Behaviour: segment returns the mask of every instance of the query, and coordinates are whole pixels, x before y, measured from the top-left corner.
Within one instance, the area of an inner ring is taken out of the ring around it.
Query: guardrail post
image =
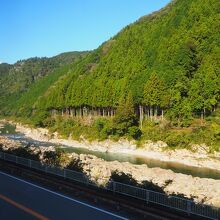
[[[29,162],[29,166],[31,169],[31,160],[29,158],[28,162],[29,160],[28,164]]]
[[[18,157],[16,155],[15,160],[16,165],[18,162]]]
[[[86,181],[85,181],[87,186],[89,186],[89,182],[90,184],[89,179],[90,178],[87,178],[84,174],[84,177]]]
[[[191,213],[191,201],[187,201],[187,214],[190,215]]]
[[[116,191],[116,182],[113,181],[113,193],[117,192]]]
[[[146,202],[148,205],[149,201],[149,193],[150,193],[147,189],[146,192]]]

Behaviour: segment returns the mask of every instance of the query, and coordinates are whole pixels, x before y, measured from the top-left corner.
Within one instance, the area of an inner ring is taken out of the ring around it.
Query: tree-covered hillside
[[[73,65],[71,71],[64,70],[61,77],[50,84],[47,77],[29,89],[29,93],[33,98],[28,108],[21,103],[27,102],[29,96],[23,95],[20,103],[16,107],[16,116],[25,115],[33,120],[35,125],[51,127],[53,131],[62,131],[64,135],[76,137],[83,135],[87,138],[96,137],[103,139],[110,136],[117,137],[127,135],[137,138],[166,140],[172,147],[178,141],[187,146],[191,140],[212,145],[220,141],[219,105],[220,97],[220,0],[176,0],[157,12],[143,17],[134,23],[126,27],[119,33]],[[3,84],[11,89],[21,90],[20,85],[5,83]],[[42,82],[44,86],[41,93],[34,93]],[[29,82],[39,76],[39,70],[38,74],[30,77],[24,82]],[[21,62],[14,66],[14,70],[21,68]],[[179,133],[181,127],[182,131],[186,133]]]
[[[69,74],[49,90],[39,104],[40,108],[60,110],[68,108],[72,108],[75,114],[76,109],[82,108],[86,108],[86,112],[91,111],[95,115],[94,109],[101,114],[112,115],[111,111],[116,108],[121,97],[130,92],[132,93],[135,105],[141,117],[149,117],[161,115],[163,110],[166,116],[172,120],[174,124],[181,125],[188,125],[193,117],[200,115],[203,117],[212,113],[216,108],[219,101],[220,87],[220,2],[217,0],[178,0],[171,3],[165,8],[160,11],[144,17],[133,24],[126,27],[117,35],[101,46],[87,57],[76,70]]]
[[[0,110],[1,114],[5,114],[7,115],[12,113],[15,107],[15,104],[22,95],[27,91],[28,91],[30,86],[34,84],[40,80],[46,80],[43,78],[48,78],[47,83],[47,89],[51,85],[49,78],[56,78],[57,72],[59,72],[58,76],[67,72],[66,71],[62,72],[62,67],[72,63],[79,60],[87,54],[87,52],[68,52],[55,56],[51,58],[32,58],[25,60],[19,61],[13,65],[5,64],[7,63],[0,64]],[[35,93],[36,98],[41,94]],[[29,101],[29,96],[25,101]],[[61,71],[56,71],[58,69]]]
[[[4,75],[8,73],[11,67],[11,65],[6,63],[1,63],[0,66],[0,76],[1,78],[5,76]]]

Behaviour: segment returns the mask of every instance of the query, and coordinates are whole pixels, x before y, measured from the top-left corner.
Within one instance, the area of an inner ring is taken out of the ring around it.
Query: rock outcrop
[[[99,185],[103,185],[107,184],[111,177],[111,174],[115,171],[127,174],[129,175],[140,184],[145,181],[150,182],[161,188],[168,194],[179,194],[183,195],[187,198],[194,199],[194,201],[216,206],[220,207],[220,180],[209,179],[207,178],[192,177],[191,175],[187,175],[179,173],[175,173],[172,171],[159,168],[150,168],[146,165],[137,165],[131,164],[127,162],[122,162],[115,161],[109,162],[91,155],[86,155],[82,154],[78,155],[74,153],[70,157],[79,160],[84,172],[90,179]]]
[[[112,174],[116,171],[119,173],[123,173],[131,177],[139,184],[146,182],[150,182],[156,186],[160,187],[165,192],[168,194],[180,194],[186,197],[186,198],[193,199],[197,202],[201,202],[203,203],[220,207],[220,180],[209,179],[207,178],[192,177],[191,175],[187,175],[179,173],[175,173],[172,171],[159,168],[150,168],[146,165],[137,165],[126,162],[122,162],[114,161],[109,162],[92,155],[81,154],[79,155],[75,153],[65,153],[62,157],[62,162],[60,165],[63,167],[67,166],[71,161],[78,161],[78,165],[87,176],[92,181],[98,185],[105,186],[110,181]],[[28,152],[34,155],[39,155],[39,159],[44,163],[45,158],[44,157],[45,152],[55,152],[55,147],[40,147],[28,146]],[[19,141],[14,141],[10,140],[6,137],[0,137],[0,143],[4,150],[8,150],[17,148],[21,147]]]
[[[3,150],[9,150],[7,149],[17,148],[21,146],[21,143],[19,141],[13,140],[10,139],[4,136],[0,136],[0,145]]]

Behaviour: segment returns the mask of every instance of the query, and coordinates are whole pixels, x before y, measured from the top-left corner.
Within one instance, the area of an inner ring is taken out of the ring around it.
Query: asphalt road
[[[0,171],[0,219],[3,220],[50,220],[48,219],[55,220],[118,220],[127,219],[109,212],[84,203],[69,197],[57,193],[23,180],[4,173]]]

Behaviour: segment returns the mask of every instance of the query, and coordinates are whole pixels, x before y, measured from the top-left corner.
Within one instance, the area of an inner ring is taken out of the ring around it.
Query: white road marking
[[[99,211],[110,215],[116,217],[120,219],[126,220],[130,220],[128,219],[123,217],[107,211],[88,204],[75,199],[69,197],[56,192],[50,190],[40,186],[34,184],[19,178],[13,176],[0,171],[0,174],[4,175],[19,181],[27,184],[40,189],[50,193],[61,197],[77,203],[88,207]]]

